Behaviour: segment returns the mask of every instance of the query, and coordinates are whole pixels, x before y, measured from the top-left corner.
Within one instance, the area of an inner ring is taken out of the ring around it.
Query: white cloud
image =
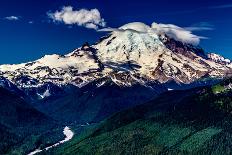
[[[129,23],[122,26],[118,28],[106,28],[98,30],[99,31],[104,31],[108,32],[115,31],[134,31],[140,33],[155,33],[159,35],[160,34],[165,34],[171,38],[172,38],[178,41],[189,44],[198,45],[200,41],[200,39],[206,39],[206,37],[199,36],[192,33],[191,29],[198,30],[201,28],[196,28],[191,27],[187,28],[183,28],[172,24],[158,24],[154,22],[151,26],[149,26],[143,23],[139,22],[135,22],[133,23]],[[203,29],[204,28],[200,29],[203,30]]]
[[[187,27],[183,28],[189,31],[201,31],[212,30],[215,28],[207,27],[196,27],[192,26],[194,27]]]
[[[92,23],[88,23],[84,26],[87,28],[94,29],[98,29],[98,26]]]
[[[7,16],[9,17],[5,17],[5,19],[13,21],[14,20],[19,20],[19,17],[15,16]]]
[[[214,25],[211,24],[207,22],[199,22],[201,23],[196,23],[193,25],[189,27],[185,27],[184,29],[191,31],[203,31],[214,30]]]
[[[88,10],[87,9],[73,10],[73,7],[71,6],[65,6],[59,11],[57,11],[53,13],[48,13],[49,18],[50,18],[55,22],[62,22],[69,25],[73,24],[77,24],[79,26],[83,26],[87,28],[96,29],[100,28],[98,27],[103,27],[107,24],[106,23],[103,18],[102,19],[98,9],[94,9]]]
[[[154,22],[151,27],[158,33],[164,33],[170,37],[174,39],[182,42],[196,45],[199,44],[201,38],[202,39],[206,37],[204,37],[198,36],[193,34],[191,31],[180,27],[172,24],[158,24]]]
[[[116,28],[106,27],[108,28],[103,28],[98,30],[98,32],[107,32],[120,31],[125,31],[123,30],[118,29],[120,28]]]

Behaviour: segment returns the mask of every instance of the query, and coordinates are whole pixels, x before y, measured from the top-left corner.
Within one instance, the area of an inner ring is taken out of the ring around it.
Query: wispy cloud
[[[219,9],[232,8],[232,4],[224,4],[226,5],[222,5],[212,6],[208,8],[210,9]]]
[[[198,22],[200,23],[196,23],[189,27],[185,27],[186,30],[193,31],[205,31],[214,30],[214,25],[211,24],[207,22]]]
[[[186,30],[193,31],[203,31],[212,30],[215,28],[207,27],[185,27]]]
[[[8,17],[3,18],[7,20],[14,21],[19,20],[19,17],[17,16],[6,16]]]
[[[94,29],[98,29],[99,27],[103,27],[107,24],[106,23],[103,18],[102,18],[98,9],[94,9],[88,10],[87,9],[73,10],[73,7],[71,6],[64,6],[62,9],[53,13],[47,13],[49,18],[50,18],[55,22],[61,22],[65,24],[71,25],[75,24],[79,26],[83,26],[87,28]]]

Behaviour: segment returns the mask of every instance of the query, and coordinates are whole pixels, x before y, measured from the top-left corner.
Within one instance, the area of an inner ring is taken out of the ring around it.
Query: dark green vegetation
[[[25,154],[32,150],[40,146],[42,147],[45,145],[53,144],[55,142],[63,138],[62,132],[62,128],[58,128],[58,125],[54,121],[35,109],[26,102],[19,96],[14,94],[6,89],[0,87],[0,154]]]
[[[156,99],[148,103],[137,106],[117,113],[100,123],[96,128],[82,134],[78,135],[71,141],[57,148],[43,154],[67,154],[71,155],[76,154],[100,154],[98,155],[107,154],[191,154],[223,154],[223,155],[232,153],[232,118],[231,114],[232,108],[232,92],[229,88],[229,84],[232,80],[224,80],[220,85],[220,91],[223,86],[223,91],[215,93],[215,88],[218,90],[217,86],[196,88],[194,89],[182,91],[173,91],[162,94]]]
[[[53,119],[60,120],[65,122],[68,120],[72,122],[71,129],[74,130],[75,135],[72,140],[53,149],[39,153],[42,154],[67,154],[71,155],[78,154],[100,154],[186,154],[231,154],[232,140],[232,118],[231,114],[232,108],[232,95],[231,86],[232,80],[228,79],[220,83],[212,86],[207,86],[185,90],[171,91],[161,94],[155,99],[144,104],[139,104],[156,96],[157,92],[148,88],[138,86],[123,88],[113,85],[98,87],[87,86],[85,90],[81,90],[70,88],[70,94],[66,96],[62,96],[55,98],[51,97],[43,100],[44,106],[40,107],[34,103],[35,106],[46,114],[40,112],[31,105],[26,102],[20,97],[0,87],[0,131],[1,133],[0,154],[25,154],[37,148],[44,148],[49,145],[55,143],[63,138],[61,125],[54,123]],[[85,124],[99,121],[116,111],[116,113],[98,124],[93,124],[83,127],[77,124],[81,123]],[[138,105],[131,108],[125,109],[133,105]],[[54,119],[49,118],[49,115]]]
[[[61,96],[57,96],[48,98],[42,101],[43,102],[36,103],[39,110],[52,117],[53,119],[62,121],[63,122],[82,124],[94,122],[98,122],[108,117],[114,113],[125,109],[148,101],[155,97],[155,96],[161,92],[166,91],[164,87],[154,84],[153,88],[145,87],[141,85],[134,85],[130,87],[122,87],[118,86],[112,82],[108,81],[108,83],[101,87],[97,87],[94,82],[93,82],[86,86],[80,89],[76,87],[70,87],[65,89],[71,89],[65,92],[69,92]]]

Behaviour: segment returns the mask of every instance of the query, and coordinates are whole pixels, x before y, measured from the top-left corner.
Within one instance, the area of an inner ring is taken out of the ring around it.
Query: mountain
[[[26,63],[11,65],[0,65],[0,75],[5,77],[18,86],[24,88],[40,86],[46,82],[51,82],[58,85],[72,84],[81,87],[94,80],[106,77],[111,78],[113,82],[119,85],[129,86],[135,83],[143,84],[147,81],[158,81],[162,83],[172,80],[176,81],[178,83],[190,83],[202,77],[223,77],[231,72],[231,66],[227,59],[223,60],[228,62],[226,65],[219,62],[211,55],[213,54],[207,56],[201,48],[175,40],[166,34],[159,34],[150,27],[142,23],[129,23],[112,32],[107,36],[100,39],[100,41],[93,45],[86,43],[81,47],[66,55],[47,55],[38,60]]]
[[[12,93],[5,89],[1,88],[0,89],[0,95],[1,99],[0,104],[1,108],[0,106],[0,119],[1,123],[7,126],[17,127],[26,126],[23,124],[31,123],[40,124],[40,122],[42,122],[46,120],[50,120],[47,117],[40,112],[35,109],[27,103],[19,96]],[[36,121],[33,120],[38,120]]]
[[[94,46],[98,49],[99,54],[99,58],[104,65],[111,66],[117,64],[117,66],[126,66],[129,71],[135,74],[138,74],[147,79],[152,80],[156,80],[162,83],[173,80],[179,83],[190,83],[200,78],[205,76],[212,77],[220,77],[230,73],[232,69],[227,66],[217,63],[208,59],[203,50],[190,44],[186,44],[169,37],[165,34],[158,34],[152,29],[148,26],[141,23],[131,23],[120,27],[118,31],[113,31],[110,36]]]
[[[62,130],[60,131],[60,135],[57,133],[52,131],[55,127],[59,132],[59,125],[53,120],[47,116],[37,110],[29,104],[20,96],[4,88],[0,87],[0,128],[1,134],[0,139],[1,137],[0,148],[0,154],[24,154],[32,149],[41,145],[46,145],[52,143],[58,139],[62,138]],[[44,140],[41,140],[42,137],[50,132],[50,137],[44,138]]]
[[[110,31],[110,33],[92,45],[85,43],[70,53],[63,55],[47,55],[37,60],[19,64],[10,64],[0,65],[0,128],[2,141],[0,145],[0,154],[24,154],[33,150],[61,140],[60,129],[63,124],[67,125],[100,124],[88,137],[81,135],[82,141],[74,140],[71,147],[67,144],[65,150],[57,150],[58,154],[71,154],[79,152],[86,154],[116,154],[120,153],[125,154],[183,153],[187,152],[194,153],[206,153],[203,144],[207,144],[207,149],[214,149],[218,142],[230,137],[230,115],[231,107],[230,103],[231,97],[230,92],[231,84],[215,84],[231,76],[232,64],[228,59],[214,53],[206,54],[202,48],[180,39],[165,32],[161,32],[154,28],[144,24],[136,22],[127,24],[117,29],[109,28],[101,31]],[[229,141],[227,145],[223,143],[218,149],[227,148]],[[216,137],[215,143],[210,143],[209,139],[213,141]],[[221,140],[218,134],[222,134]]]
[[[232,109],[232,79],[227,79],[220,83],[212,86],[207,86],[184,90],[169,91],[164,93],[154,100],[120,112],[113,115],[104,121],[94,129],[92,129],[86,133],[81,134],[68,144],[47,153],[50,154],[106,154],[188,154],[231,154],[232,121],[232,117],[231,113]]]

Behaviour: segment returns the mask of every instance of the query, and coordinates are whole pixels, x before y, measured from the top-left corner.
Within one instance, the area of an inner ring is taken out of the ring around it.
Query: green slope
[[[231,80],[229,79],[219,84],[227,90],[219,93],[214,93],[215,86],[198,88],[185,91],[173,91],[163,94],[153,101],[115,114],[104,121],[88,134],[75,136],[77,137],[72,141],[60,147],[43,154],[67,154],[71,155],[76,154],[87,154],[85,155],[97,154],[101,155],[108,154],[113,154],[117,155],[122,154],[185,154],[232,154],[232,118],[231,114],[232,108],[232,91],[227,87]]]

